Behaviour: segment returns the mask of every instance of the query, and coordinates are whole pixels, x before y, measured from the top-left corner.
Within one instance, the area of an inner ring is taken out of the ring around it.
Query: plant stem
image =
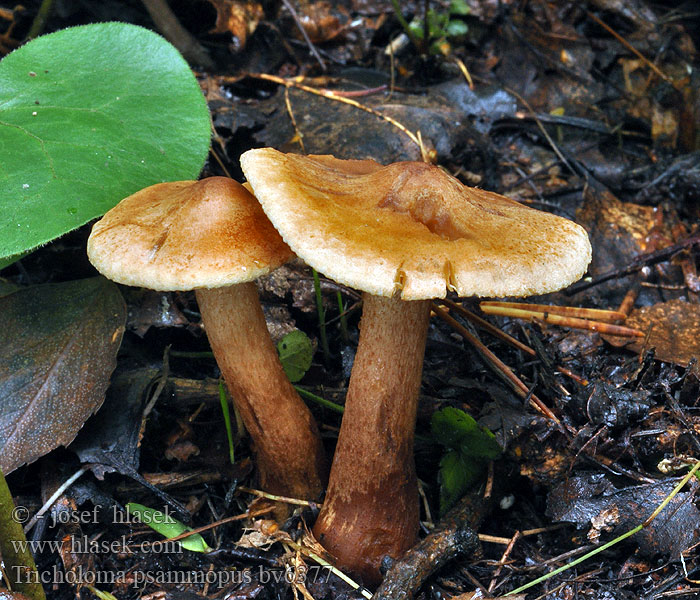
[[[422,53],[422,40],[420,40],[415,36],[410,28],[409,24],[403,16],[401,10],[399,0],[390,0],[397,18],[404,31],[415,47]]]
[[[337,294],[337,299],[339,311],[340,324],[341,328],[341,334],[344,342],[348,344],[349,338],[347,324],[347,320],[344,306],[341,292],[338,289]]]
[[[43,0],[40,6],[35,18],[27,35],[27,39],[34,39],[42,33],[44,29],[53,5],[53,0]]]
[[[15,506],[4,476],[0,470],[0,553],[3,559],[5,572],[11,585],[12,590],[22,593],[32,600],[47,600],[40,582],[34,560],[29,549],[22,525],[15,510]]]
[[[612,546],[637,533],[649,525],[677,494],[700,469],[700,461],[698,461],[686,475],[645,521],[614,539],[600,546],[580,557],[520,587],[505,594],[506,597],[518,594],[556,575],[581,563]]]
[[[314,402],[323,407],[333,411],[342,415],[344,411],[344,407],[331,401],[327,400],[308,391],[298,386],[294,386],[298,393],[303,397]]]
[[[312,269],[313,275],[315,295],[319,322],[320,335],[321,345],[326,365],[327,367],[330,363],[330,352],[327,337],[325,317],[325,310],[323,306],[323,301],[321,292],[320,279],[318,273],[315,269]]]
[[[229,448],[229,456],[231,464],[235,464],[234,444],[230,414],[228,403],[228,397],[225,390],[223,380],[219,379],[219,397],[225,424]]]

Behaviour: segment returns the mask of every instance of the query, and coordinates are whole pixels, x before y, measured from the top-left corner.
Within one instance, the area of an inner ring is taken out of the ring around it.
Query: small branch
[[[535,394],[530,392],[528,388],[500,359],[454,318],[449,315],[434,303],[432,309],[438,317],[447,323],[452,327],[470,343],[479,352],[486,363],[499,377],[503,378],[520,397],[524,398],[528,398],[531,404],[535,409],[560,426],[564,426],[555,414]]]
[[[484,301],[480,303],[480,308],[488,314],[501,314],[496,312],[490,313],[485,308],[497,307],[519,309],[544,313],[584,319],[591,319],[604,322],[613,322],[626,319],[627,315],[623,312],[610,310],[578,307],[512,302],[490,301]]]
[[[411,131],[398,121],[390,116],[383,114],[352,99],[341,95],[333,91],[325,89],[319,89],[304,85],[296,81],[264,73],[249,73],[248,76],[273,82],[288,87],[294,87],[303,91],[310,93],[332,100],[347,104],[371,114],[379,118],[388,122],[405,134],[411,141],[417,145],[421,153],[422,158],[425,162],[434,163],[436,159],[435,150],[429,150],[423,143],[420,135],[420,131],[416,134]]]
[[[485,331],[518,349],[532,356],[536,356],[536,352],[530,347],[509,335],[497,327],[468,310],[459,304],[445,298],[438,301],[454,310],[477,327]]]
[[[464,496],[456,506],[448,512],[438,524],[436,529],[407,552],[402,559],[393,563],[387,572],[382,584],[374,595],[372,600],[393,600],[397,598],[412,600],[427,577],[452,559],[460,555],[472,553],[479,547],[479,540],[476,531],[490,509],[493,494],[489,497],[473,493]]]
[[[626,48],[641,60],[655,73],[666,82],[673,86],[677,90],[679,85],[663,72],[652,62],[647,58],[626,40],[609,26],[590,11],[586,11],[587,16],[593,20],[615,38]]]
[[[181,24],[165,0],[141,0],[154,23],[163,36],[175,46],[189,63],[208,69],[214,68],[215,64],[207,52],[192,35]]]
[[[308,46],[311,53],[317,61],[324,72],[328,69],[326,66],[318,51],[306,32],[296,11],[289,1],[290,0],[282,0],[282,2],[291,15]]]
[[[480,306],[483,312],[487,314],[511,317],[531,321],[535,320],[564,327],[600,332],[604,334],[628,337],[636,337],[641,338],[645,336],[644,332],[631,328],[599,321],[557,314],[555,309],[566,309],[571,307],[551,307],[547,305],[529,305],[537,308],[529,309],[521,308],[515,303],[482,302]],[[577,309],[572,306],[573,310],[591,311],[596,309]]]
[[[589,280],[583,280],[568,287],[563,292],[568,295],[572,295],[609,280],[623,277],[636,272],[649,265],[654,265],[667,260],[680,251],[688,249],[697,244],[700,244],[700,233],[697,233],[677,243],[657,251],[639,255],[632,259],[628,265],[624,267],[605,272],[597,277]]]

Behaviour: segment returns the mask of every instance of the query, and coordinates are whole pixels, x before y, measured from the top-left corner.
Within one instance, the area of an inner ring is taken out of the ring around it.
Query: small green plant
[[[229,402],[225,387],[223,380],[220,379],[218,385],[219,398],[227,434],[227,438],[229,449],[229,459],[231,464],[235,464],[235,454],[233,434],[229,408]]]
[[[440,513],[444,514],[467,490],[481,476],[488,461],[498,458],[501,453],[501,449],[494,436],[489,430],[478,425],[472,417],[463,411],[452,407],[447,407],[434,413],[431,420],[431,429],[434,440],[446,448],[440,463],[439,479],[440,487]]]
[[[416,18],[408,23],[401,13],[398,0],[392,0],[392,4],[400,23],[408,36],[421,53],[439,54],[448,55],[451,51],[451,43],[466,35],[468,28],[467,24],[460,18],[469,14],[469,7],[465,0],[451,0],[447,10],[437,10],[430,8],[425,12],[422,19]]]

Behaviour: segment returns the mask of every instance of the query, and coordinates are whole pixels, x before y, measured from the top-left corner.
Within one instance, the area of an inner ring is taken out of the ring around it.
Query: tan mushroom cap
[[[94,226],[88,241],[88,256],[93,265],[108,278],[120,283],[163,291],[221,287],[253,280],[281,265],[292,257],[292,253],[267,218],[253,195],[236,181],[222,177],[212,177],[198,181],[182,181],[156,184],[131,195],[105,214]]]
[[[585,230],[569,220],[529,208],[492,192],[467,187],[437,167],[419,162],[398,162],[385,167],[373,161],[344,161],[330,157],[284,154],[269,148],[248,151],[241,156],[241,165],[267,215],[295,253],[320,272],[337,281],[372,294],[413,300],[443,297],[451,290],[462,296],[525,296],[558,290],[581,278],[591,258],[591,247]]]

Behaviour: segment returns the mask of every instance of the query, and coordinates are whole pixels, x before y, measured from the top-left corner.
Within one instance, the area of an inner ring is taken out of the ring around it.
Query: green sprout
[[[469,7],[465,0],[451,0],[446,11],[426,8],[423,15],[423,19],[415,18],[410,22],[405,21],[400,9],[399,0],[392,0],[392,4],[398,19],[404,30],[415,46],[422,54],[426,53],[448,55],[451,51],[451,43],[466,35],[469,26],[460,18],[469,13]]]

